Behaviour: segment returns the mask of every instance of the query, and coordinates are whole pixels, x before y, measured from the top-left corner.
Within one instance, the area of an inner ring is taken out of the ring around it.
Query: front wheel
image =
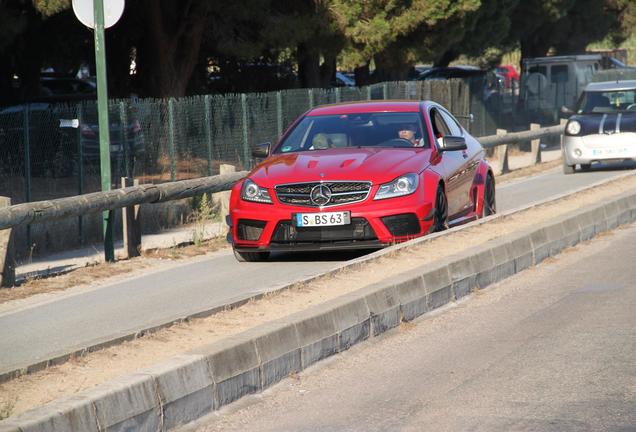
[[[492,215],[496,213],[496,198],[495,185],[494,180],[490,174],[487,175],[486,183],[484,189],[484,193],[482,205],[482,213],[481,217],[486,217]]]
[[[269,258],[270,252],[240,252],[233,248],[234,257],[240,262],[261,262],[266,260]]]
[[[438,188],[436,196],[435,211],[433,227],[433,232],[445,231],[448,227],[448,213],[446,196],[442,187]]]

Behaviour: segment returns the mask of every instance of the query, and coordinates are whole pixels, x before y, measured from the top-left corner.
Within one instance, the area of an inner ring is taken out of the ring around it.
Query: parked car
[[[425,70],[419,75],[418,80],[426,80],[435,79],[442,80],[454,78],[467,78],[484,76],[486,72],[474,66],[453,66],[451,67],[435,67]]]
[[[96,83],[90,80],[85,80],[67,76],[49,75],[44,74],[40,78],[40,94],[39,99],[43,101],[45,100],[60,101],[75,100],[96,99],[97,95],[97,90]]]
[[[71,119],[76,116],[75,111],[70,112],[66,105],[57,106],[43,101],[29,104],[14,105],[0,110],[0,154],[3,161],[14,160],[20,165],[24,165],[25,119],[25,110],[28,106],[29,144],[29,156],[32,175],[60,177],[71,175],[75,171],[79,149],[78,138],[81,143],[82,163],[98,166],[100,161],[99,142],[99,130],[96,118],[85,120],[81,122]],[[123,131],[120,120],[111,117],[109,130],[111,162],[114,167],[123,166],[125,156],[129,156],[130,170],[134,165],[134,160],[145,153],[145,141],[143,131],[139,121],[133,117],[129,118],[127,127]]]
[[[341,72],[336,72],[335,77],[335,81],[333,82],[333,86],[336,87],[354,87],[356,86],[355,81],[355,79]]]
[[[505,88],[509,89],[518,87],[518,84],[520,79],[520,75],[512,65],[501,65],[495,68],[495,72],[503,78],[503,84]]]
[[[298,118],[276,144],[264,143],[255,148],[253,156],[265,159],[233,187],[231,194],[228,238],[239,261],[257,261],[267,259],[271,251],[304,251],[379,248],[410,239],[494,213],[495,209],[495,181],[481,146],[444,107],[429,101],[370,101],[315,107]]]
[[[569,119],[565,130],[563,148],[563,173],[568,174],[574,173],[577,164],[584,170],[590,169],[592,162],[620,161],[628,159],[636,160],[636,80],[591,83],[586,86],[576,106],[574,113]],[[564,112],[571,112],[565,107]]]
[[[574,106],[585,86],[592,81],[592,77],[601,67],[601,55],[597,54],[581,55],[550,56],[546,57],[526,58],[522,60],[522,77],[519,98],[519,108],[527,112],[531,118],[541,123],[554,123],[558,121],[558,108],[563,105]]]

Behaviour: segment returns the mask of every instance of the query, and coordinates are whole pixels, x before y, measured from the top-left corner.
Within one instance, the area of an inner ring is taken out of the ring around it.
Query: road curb
[[[0,432],[48,431],[125,430],[131,427],[142,430],[169,430],[192,421],[246,395],[258,392],[274,384],[292,373],[298,372],[323,359],[343,351],[356,344],[396,327],[403,321],[410,321],[479,289],[485,288],[598,234],[636,220],[636,192],[626,192],[609,202],[562,216],[550,222],[501,238],[495,239],[452,256],[401,274],[395,278],[370,285],[335,299],[168,360],[162,363],[34,409],[0,423]]]

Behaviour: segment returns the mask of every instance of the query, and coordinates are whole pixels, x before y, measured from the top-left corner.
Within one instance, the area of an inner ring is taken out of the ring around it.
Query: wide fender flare
[[[473,203],[477,216],[483,214],[483,206],[486,180],[489,174],[494,182],[494,176],[491,166],[484,160],[482,160],[479,165],[476,171],[471,188],[471,198],[477,201]]]
[[[430,202],[432,205],[433,210],[436,202],[437,192],[438,188],[440,184],[444,187],[444,192],[446,192],[445,189],[443,179],[439,174],[431,170],[425,170],[422,175],[423,181],[423,190],[424,196],[423,198],[425,202]]]

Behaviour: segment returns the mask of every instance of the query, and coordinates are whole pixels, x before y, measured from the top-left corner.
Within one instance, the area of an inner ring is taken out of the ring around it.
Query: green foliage
[[[63,11],[71,8],[71,0],[32,0],[35,7],[43,16],[48,17],[54,15]]]
[[[219,209],[217,203],[216,205],[208,193],[200,196],[196,196],[192,198],[192,205],[193,211],[190,217],[190,221],[194,223],[193,242],[196,246],[200,246],[206,239],[205,232],[205,227],[206,223],[217,218],[219,214]]]

